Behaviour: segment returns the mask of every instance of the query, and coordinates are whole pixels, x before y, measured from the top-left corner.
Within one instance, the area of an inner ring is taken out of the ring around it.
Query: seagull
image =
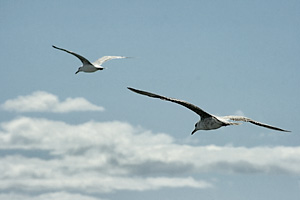
[[[66,52],[71,54],[77,57],[81,61],[83,65],[80,67],[78,69],[75,73],[76,74],[81,71],[90,73],[93,72],[104,69],[104,67],[100,66],[105,62],[114,59],[118,59],[127,58],[129,57],[119,56],[104,56],[100,58],[94,62],[92,63],[88,60],[82,56],[78,54],[68,50],[54,46],[53,44],[52,47]]]
[[[238,121],[249,122],[256,125],[275,130],[279,131],[288,132],[292,132],[287,130],[286,130],[262,123],[243,116],[224,116],[222,117],[213,115],[190,103],[182,100],[167,97],[152,93],[128,87],[128,89],[139,94],[148,96],[153,98],[157,98],[179,104],[193,111],[199,115],[200,116],[200,120],[195,124],[195,128],[192,132],[191,135],[193,135],[196,131],[201,130],[210,130],[217,129],[223,126],[234,125],[239,125],[242,123],[230,122],[233,121]]]

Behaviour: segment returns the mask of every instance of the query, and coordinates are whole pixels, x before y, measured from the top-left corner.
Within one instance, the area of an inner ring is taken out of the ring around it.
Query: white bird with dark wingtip
[[[53,44],[52,47],[66,52],[71,54],[77,57],[81,61],[83,65],[80,67],[78,69],[75,73],[76,74],[81,71],[90,73],[93,72],[104,69],[104,67],[100,66],[105,62],[113,59],[117,59],[128,58],[130,57],[118,56],[104,56],[100,58],[94,62],[92,63],[88,60],[82,56],[78,54],[68,50],[54,46]]]
[[[144,91],[143,91],[128,87],[128,89],[139,94],[148,96],[153,98],[157,98],[179,104],[193,111],[199,115],[200,116],[200,120],[195,124],[195,129],[191,132],[192,136],[196,131],[201,130],[210,130],[217,129],[223,126],[234,125],[238,125],[242,123],[238,123],[229,121],[230,120],[234,121],[238,121],[249,122],[256,125],[275,130],[280,131],[286,132],[290,132],[290,131],[279,128],[253,120],[249,118],[242,116],[225,116],[221,117],[210,114],[204,111],[200,108],[192,104],[185,101],[167,97]]]

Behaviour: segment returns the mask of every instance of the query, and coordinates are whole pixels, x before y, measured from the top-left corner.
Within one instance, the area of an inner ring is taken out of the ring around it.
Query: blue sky
[[[111,200],[128,199],[220,199],[224,200],[281,199],[300,199],[300,147],[299,124],[300,48],[300,3],[296,1],[92,1],[5,1],[0,1],[0,55],[2,62],[0,107],[0,154],[1,172],[0,199],[35,199]],[[192,112],[181,106],[135,94],[128,90],[128,86],[188,101],[210,113],[218,115],[244,115],[253,119],[293,131],[289,133],[282,133],[245,123],[239,126],[227,127],[211,131],[198,131],[194,136],[189,135],[200,118]],[[75,73],[81,62],[75,57],[50,46],[55,45],[75,52],[93,61],[105,55],[129,56],[133,58],[108,61],[103,66],[108,69],[93,73]]]

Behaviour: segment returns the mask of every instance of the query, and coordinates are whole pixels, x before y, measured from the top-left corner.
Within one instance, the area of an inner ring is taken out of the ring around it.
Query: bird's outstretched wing
[[[130,57],[120,56],[104,56],[100,58],[94,62],[92,63],[97,65],[101,65],[105,62],[113,59],[119,59],[128,58]]]
[[[204,111],[198,107],[192,104],[185,101],[176,99],[163,96],[148,92],[128,87],[128,89],[139,94],[148,96],[153,98],[157,98],[168,101],[176,103],[181,105],[193,111],[198,114],[202,118],[212,117],[212,115]]]
[[[240,116],[223,116],[225,117],[221,117],[223,118],[235,121],[240,121],[249,122],[256,125],[271,129],[279,131],[287,132],[291,132],[291,131],[286,130],[276,127],[266,124],[256,121],[246,117]]]
[[[54,46],[53,44],[52,47],[66,52],[71,54],[75,56],[79,59],[80,59],[80,61],[84,64],[82,65],[87,64],[92,65],[89,60],[88,60],[82,56],[78,54],[68,50]]]

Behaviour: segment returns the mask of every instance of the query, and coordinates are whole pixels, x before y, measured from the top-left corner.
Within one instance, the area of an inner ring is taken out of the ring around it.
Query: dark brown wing
[[[276,127],[263,123],[256,121],[246,117],[240,116],[224,116],[226,117],[222,117],[228,119],[235,121],[240,121],[249,122],[256,125],[271,129],[279,131],[288,132],[292,132],[287,130],[286,130]]]
[[[53,45],[52,46],[52,47],[66,52],[71,54],[75,56],[79,59],[80,59],[80,60],[83,64],[87,64],[92,65],[89,60],[88,60],[82,56],[73,52],[62,48],[57,47]]]
[[[213,116],[212,115],[204,111],[198,107],[192,104],[185,101],[176,99],[163,96],[148,92],[128,87],[128,89],[139,94],[148,96],[153,98],[157,98],[168,101],[176,103],[181,105],[193,111],[199,115],[200,115],[201,118],[205,118]]]
[[[250,123],[260,126],[271,129],[279,131],[288,132],[292,132],[287,130],[286,130],[276,127],[266,124],[262,123],[252,120],[248,122],[250,122]]]

